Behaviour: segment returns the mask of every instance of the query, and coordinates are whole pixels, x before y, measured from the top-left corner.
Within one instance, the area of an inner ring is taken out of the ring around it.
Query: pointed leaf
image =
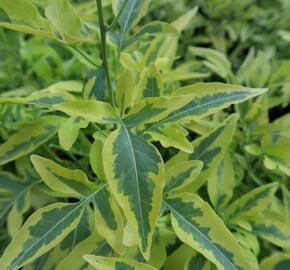
[[[156,148],[123,126],[111,134],[105,142],[103,155],[104,159],[104,167],[106,176],[111,189],[122,209],[136,236],[139,240],[139,246],[144,256],[148,259],[150,252],[151,243],[161,204],[162,191],[164,183],[164,167],[162,159]]]
[[[165,202],[171,212],[172,218],[172,225],[179,238],[185,243],[195,249],[216,265],[219,270],[243,270],[250,269],[250,266],[247,261],[240,246],[238,244],[234,237],[226,227],[220,218],[215,213],[206,202],[203,201],[199,196],[188,193],[183,193],[166,199]]]

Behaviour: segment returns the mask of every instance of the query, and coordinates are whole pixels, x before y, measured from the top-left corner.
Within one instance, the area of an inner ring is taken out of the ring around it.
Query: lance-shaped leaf
[[[219,83],[198,83],[181,88],[174,93],[174,95],[183,95],[196,94],[195,98],[181,108],[178,108],[170,114],[167,118],[160,122],[153,125],[151,128],[155,128],[163,124],[168,123],[184,120],[190,120],[207,116],[228,107],[233,104],[237,104],[242,102],[246,100],[262,94],[266,92],[266,89],[258,89],[243,87],[238,85],[234,85]]]
[[[273,244],[283,248],[290,248],[290,229],[289,224],[283,222],[276,218],[275,214],[269,211],[270,212],[264,212],[263,214],[255,216],[251,222],[252,230],[252,232],[269,242],[273,243]]]
[[[96,222],[96,228],[99,233],[103,236],[110,245],[118,254],[122,254],[124,250],[122,244],[124,223],[123,216],[121,210],[117,204],[112,196],[107,189],[104,189],[98,193],[93,199],[94,204],[95,208]]]
[[[65,42],[70,43],[79,41],[79,37],[81,29],[81,23],[76,11],[70,3],[69,1],[65,0],[49,0],[47,5],[45,9],[45,14],[49,21],[53,26],[60,34]]]
[[[209,196],[211,201],[215,208],[221,208],[227,205],[227,204],[231,199],[233,195],[233,190],[236,184],[235,180],[235,176],[233,164],[230,154],[226,153],[223,160],[219,164],[213,171],[208,178],[208,183],[207,187]]]
[[[113,252],[111,248],[105,240],[96,232],[94,232],[91,236],[79,243],[64,259],[60,262],[56,268],[56,270],[78,270],[87,269],[88,264],[85,260],[81,259],[85,254],[93,254],[101,256],[111,256]]]
[[[126,217],[139,241],[139,246],[145,258],[148,259],[150,252],[150,248],[154,231],[162,201],[162,191],[164,183],[164,165],[161,156],[155,147],[140,137],[133,133],[124,126],[111,133],[111,135],[106,139],[103,152],[105,175],[112,191],[123,210]]]
[[[119,48],[122,48],[123,43],[126,38],[126,35],[128,31],[138,23],[141,18],[145,15],[149,5],[150,1],[151,0],[128,0],[123,10],[118,19],[118,22],[120,26],[121,30],[119,40]],[[113,0],[113,10],[116,17],[118,13],[119,13],[125,1],[126,0]]]
[[[84,258],[86,261],[96,269],[109,270],[157,270],[156,268],[148,264],[137,262],[135,260],[122,258],[109,258],[98,256],[89,255],[85,255]]]
[[[204,256],[199,253],[195,253],[197,254],[193,254],[193,255],[186,263],[183,270],[190,270],[194,269],[203,270],[211,270],[212,268],[211,264]]]
[[[1,97],[0,99],[0,103],[25,104],[32,105],[43,107],[49,107],[53,105],[66,102],[71,101],[75,99],[72,95],[66,92],[61,93],[55,92],[53,93],[41,93],[33,94],[29,96],[25,97],[20,97],[16,98],[12,97]]]
[[[230,116],[213,131],[197,139],[192,142],[193,150],[191,154],[180,152],[166,163],[166,170],[178,163],[183,161],[194,160],[198,160],[202,161],[204,165],[200,174],[197,180],[193,182],[190,186],[190,190],[194,191],[201,187],[208,176],[216,167],[222,159],[229,144],[230,144],[236,127],[238,115],[234,115],[236,114]]]
[[[244,195],[229,206],[225,212],[225,219],[228,222],[233,223],[237,220],[243,218],[248,218],[254,216],[262,211],[266,209],[273,200],[274,195],[278,187],[278,183],[273,183],[271,184],[265,185],[255,189]]]
[[[210,206],[197,195],[188,193],[183,193],[176,196],[167,198],[165,202],[166,205],[171,212],[172,218],[172,225],[178,237],[185,243],[195,249],[213,263],[221,270],[243,270],[250,269],[250,266],[241,248],[234,237],[222,221],[210,207]]]
[[[127,127],[135,127],[142,124],[150,123],[158,121],[166,117],[173,111],[177,108],[179,108],[193,99],[193,95],[183,95],[181,96],[172,96],[152,97],[148,97],[143,99],[139,102],[134,105],[128,116],[123,119],[124,123]]]
[[[31,160],[35,169],[41,177],[48,187],[49,186],[53,191],[60,192],[69,196],[75,197],[86,196],[92,193],[97,187],[95,184],[89,181],[85,173],[79,170],[71,170],[61,166],[56,163],[55,162],[37,155],[32,155]]]
[[[283,270],[290,269],[290,255],[285,253],[276,252],[270,256],[262,260],[260,267],[261,270]]]
[[[85,128],[89,125],[88,121],[80,117],[71,117],[67,119],[61,124],[61,125],[58,131],[59,142],[62,147],[67,151],[69,151],[77,139],[79,132],[80,128]]]
[[[0,165],[5,164],[22,156],[31,152],[51,138],[57,131],[61,122],[62,122],[64,118],[55,116],[45,116],[38,119],[35,123],[27,125],[21,128],[14,134],[4,143],[0,147],[0,154],[1,152],[0,161]]]
[[[170,192],[178,192],[178,191],[183,189],[188,185],[194,181],[199,175],[202,169],[203,165],[204,164],[200,161],[196,160],[197,161],[186,161],[178,163],[167,171],[166,172],[166,184],[164,190],[165,193]]]
[[[58,203],[44,207],[32,214],[18,233],[6,249],[0,261],[0,269],[15,270],[39,257],[51,249],[63,240],[78,224],[82,215],[85,204],[85,202],[72,204],[68,203]]]
[[[77,100],[56,105],[52,106],[57,110],[62,111],[70,116],[77,117],[81,117],[89,121],[104,124],[112,123],[116,123],[119,121],[113,110],[112,106],[108,103],[95,100]]]
[[[145,130],[144,134],[144,138],[148,140],[159,141],[162,145],[162,146],[167,148],[172,147],[174,147],[188,153],[192,153],[193,149],[192,145],[187,138],[188,132],[186,129],[179,125],[173,124],[169,124],[171,125],[165,125],[155,129]]]

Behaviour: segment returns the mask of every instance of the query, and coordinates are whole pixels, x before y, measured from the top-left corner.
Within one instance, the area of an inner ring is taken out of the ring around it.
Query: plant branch
[[[101,46],[102,63],[102,67],[104,68],[106,74],[106,78],[107,84],[109,90],[110,100],[113,107],[115,108],[115,101],[112,86],[110,78],[109,68],[107,58],[106,38],[106,30],[107,32],[106,26],[104,20],[102,4],[102,0],[96,0],[100,28]]]

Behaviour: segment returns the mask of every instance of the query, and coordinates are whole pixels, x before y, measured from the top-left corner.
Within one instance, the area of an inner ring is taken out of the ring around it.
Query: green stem
[[[119,11],[117,15],[111,24],[108,26],[107,31],[109,31],[117,24],[120,17],[123,12],[124,9],[128,1],[129,0],[125,0],[122,5],[120,10]]]
[[[69,45],[70,48],[78,53],[87,61],[95,67],[98,68],[100,68],[100,66],[98,65],[91,59],[81,50],[76,47],[74,47]]]
[[[96,0],[100,28],[101,44],[102,65],[102,66],[104,69],[106,74],[106,78],[107,84],[109,90],[110,100],[113,107],[115,108],[115,103],[113,91],[111,82],[110,77],[109,68],[107,58],[106,38],[106,31],[107,31],[104,20],[102,4],[102,0]]]

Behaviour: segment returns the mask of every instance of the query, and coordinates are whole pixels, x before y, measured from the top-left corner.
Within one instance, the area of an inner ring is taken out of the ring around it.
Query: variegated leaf
[[[118,254],[122,254],[124,250],[122,244],[124,223],[123,216],[121,210],[110,193],[108,189],[104,189],[98,193],[93,199],[94,204],[95,208],[96,222],[96,229],[110,245]]]
[[[244,195],[233,203],[226,209],[225,214],[225,220],[230,223],[233,223],[238,220],[248,218],[254,216],[262,211],[267,208],[272,201],[275,193],[278,187],[278,183],[273,183],[271,184],[265,185],[255,189]]]
[[[94,183],[89,181],[86,175],[83,171],[77,170],[71,170],[63,167],[59,165],[53,161],[36,155],[32,155],[31,158],[34,167],[43,180],[46,184],[48,186],[53,190],[57,192],[60,192],[69,196],[75,197],[88,196],[98,188]]]
[[[90,255],[86,255],[85,254],[84,259],[97,269],[108,270],[157,270],[156,268],[148,264],[137,262],[136,261],[131,259],[115,258],[109,258],[97,256]]]
[[[198,118],[202,118],[228,107],[233,104],[237,104],[262,94],[266,92],[266,89],[257,89],[244,87],[236,85],[225,84],[219,83],[198,83],[181,88],[174,92],[173,95],[188,95],[193,94],[196,96],[192,100],[182,107],[175,110],[168,115],[168,117],[158,123],[154,124],[150,129],[156,128],[161,125],[178,121],[190,120]]]
[[[233,195],[233,190],[236,184],[235,181],[235,176],[233,164],[230,153],[226,153],[223,160],[219,164],[213,171],[208,178],[208,182],[207,187],[209,196],[211,201],[215,208],[222,208],[226,206],[231,199]]]
[[[173,111],[177,108],[179,108],[193,99],[193,95],[183,95],[181,96],[172,96],[152,97],[148,97],[143,99],[139,102],[134,105],[128,116],[124,117],[123,121],[126,126],[131,128],[143,124],[159,121],[166,117]]]
[[[180,162],[185,161],[194,160],[198,160],[202,161],[204,165],[200,174],[197,180],[190,185],[189,190],[196,190],[201,187],[204,183],[206,179],[210,174],[216,167],[222,159],[228,146],[231,142],[236,126],[238,116],[234,114],[230,116],[222,123],[215,129],[211,132],[197,139],[192,142],[193,150],[191,154],[180,152],[166,163],[166,168],[167,170],[171,167]]]
[[[172,218],[172,225],[178,237],[185,243],[195,249],[202,254],[213,263],[221,270],[243,270],[250,269],[250,266],[241,248],[234,237],[226,227],[222,221],[210,207],[210,206],[197,195],[188,193],[184,193],[171,197],[165,199],[165,204],[171,212]]]
[[[95,100],[78,100],[55,105],[54,104],[54,109],[61,111],[72,117],[81,117],[89,121],[104,124],[116,123],[119,122],[118,117],[116,116],[112,107],[109,103],[104,102]]]
[[[17,270],[22,266],[34,260],[51,249],[64,239],[77,225],[80,220],[85,205],[82,201],[81,203],[72,204],[66,203],[58,203],[47,206],[35,212],[26,222],[22,228],[15,237],[5,251],[0,261],[0,269],[13,270]]]
[[[203,165],[204,164],[200,161],[196,160],[197,161],[185,161],[178,163],[167,171],[166,172],[166,184],[164,189],[164,193],[170,192],[171,193],[177,192],[183,189],[188,185],[194,181],[199,175],[202,169]]]
[[[122,208],[126,217],[139,241],[139,246],[145,258],[148,259],[153,235],[159,212],[161,205],[162,195],[162,191],[164,183],[164,167],[162,159],[156,148],[123,126],[112,133],[107,139],[104,146],[103,156],[105,173],[111,189],[118,202]]]
[[[150,1],[151,0],[128,0],[118,20],[121,30],[119,40],[119,48],[122,48],[124,41],[125,41],[127,32],[138,23],[140,19],[144,16],[148,8]],[[113,0],[113,10],[115,15],[117,16],[125,1],[126,0]]]
[[[65,119],[57,116],[43,116],[34,123],[25,126],[21,128],[14,134],[4,143],[0,147],[1,156],[0,157],[0,165],[5,164],[22,156],[31,152],[51,138],[57,131],[61,122]]]
[[[262,260],[260,267],[261,270],[285,270],[290,269],[290,255],[285,253],[275,252],[276,253],[272,254],[268,257]]]
[[[290,248],[290,229],[289,225],[285,222],[283,222],[276,218],[275,214],[273,214],[270,212],[265,212],[265,213],[258,215],[257,215],[252,219],[251,224],[252,229],[251,231],[260,237],[273,244],[283,248]]]
[[[80,117],[69,117],[62,123],[58,131],[59,142],[62,147],[67,151],[69,151],[77,139],[79,132],[80,128],[85,128],[87,127],[89,123],[85,120]]]
[[[179,125],[173,124],[169,124],[171,125],[166,125],[162,126],[157,129],[152,129],[144,132],[144,138],[148,140],[159,141],[162,145],[162,146],[167,148],[172,147],[174,147],[188,153],[192,153],[193,149],[192,145],[188,140],[186,136],[188,135],[188,131],[186,129]]]

